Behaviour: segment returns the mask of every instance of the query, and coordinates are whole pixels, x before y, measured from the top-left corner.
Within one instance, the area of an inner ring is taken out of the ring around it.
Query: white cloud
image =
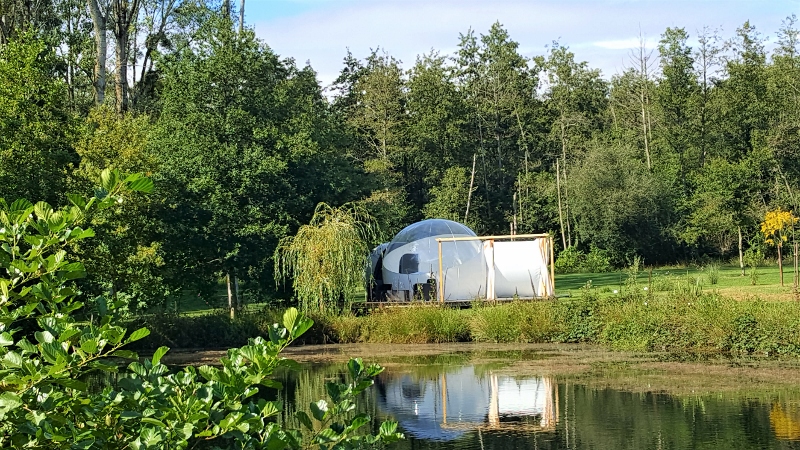
[[[643,44],[646,49],[652,49],[657,47],[658,43],[656,39],[641,39],[638,37],[631,37],[631,38],[615,40],[593,42],[592,46],[613,50],[621,50],[634,49],[638,48]]]
[[[787,1],[719,0],[528,0],[293,0],[311,3],[313,7],[297,14],[254,23],[257,35],[268,43],[281,56],[294,58],[301,64],[309,61],[324,85],[330,83],[339,73],[348,47],[359,59],[367,56],[371,48],[380,47],[404,62],[406,69],[413,65],[418,55],[434,49],[448,55],[457,47],[459,34],[471,29],[484,34],[495,21],[501,22],[526,56],[542,54],[554,39],[572,48],[578,59],[588,61],[590,66],[600,68],[607,77],[623,69],[628,59],[629,49],[638,47],[640,30],[649,48],[654,48],[665,27],[685,27],[692,36],[702,26],[723,27],[725,36],[730,36],[738,25],[749,19],[765,34],[773,36],[783,18],[796,9],[796,2]],[[255,2],[247,8],[258,8],[261,3]]]

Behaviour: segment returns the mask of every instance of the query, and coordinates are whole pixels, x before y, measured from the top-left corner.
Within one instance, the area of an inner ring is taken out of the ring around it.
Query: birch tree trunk
[[[464,221],[466,224],[470,208],[471,198],[473,190],[474,180],[475,175],[476,163],[477,153],[473,153],[473,161],[471,174],[470,185],[469,189],[468,194],[466,209],[464,219]]]
[[[567,249],[567,244],[564,223],[563,217],[561,196],[560,179],[560,167],[559,160],[560,159],[556,158],[556,183],[557,187],[558,207],[559,218],[560,228],[562,239],[562,248]]]
[[[240,0],[239,21],[239,32],[240,36],[243,32],[244,24],[245,0]]]
[[[99,105],[104,103],[104,97],[106,85],[107,37],[106,39],[107,20],[106,16],[102,14],[98,0],[87,0],[88,6],[92,20],[95,38],[95,42],[96,58],[94,72],[94,79],[95,103]]]

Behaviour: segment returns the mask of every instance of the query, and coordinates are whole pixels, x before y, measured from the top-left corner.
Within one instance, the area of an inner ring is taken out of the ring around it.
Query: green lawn
[[[758,277],[754,286],[748,268],[743,278],[739,266],[727,265],[719,265],[719,276],[717,284],[712,284],[707,270],[694,267],[685,268],[675,267],[652,269],[645,269],[639,272],[636,286],[642,289],[647,286],[655,292],[673,290],[678,284],[699,286],[705,292],[717,292],[722,295],[738,299],[758,297],[764,300],[794,300],[792,266],[784,266],[784,287],[781,287],[777,264],[757,268]],[[558,295],[568,294],[574,296],[580,295],[580,290],[589,281],[600,295],[614,295],[613,290],[621,291],[629,277],[629,272],[625,270],[612,272],[589,274],[590,273],[556,274],[556,291]]]
[[[738,299],[758,297],[764,300],[795,300],[792,290],[793,279],[791,265],[784,267],[784,287],[780,288],[777,264],[757,268],[758,279],[756,285],[752,285],[752,281],[748,271],[744,277],[740,276],[739,266],[727,265],[720,265],[718,284],[710,284],[708,271],[695,267],[686,268],[672,267],[640,270],[637,279],[637,288],[643,289],[647,286],[655,292],[660,292],[672,290],[680,283],[697,285],[705,292],[717,292],[722,295]],[[611,272],[598,273],[556,274],[556,295],[580,296],[581,288],[590,280],[593,288],[602,296],[615,296],[614,290],[621,291],[625,286],[630,274],[625,270]],[[173,297],[168,302],[167,308],[176,309],[182,313],[190,315],[201,314],[217,309],[227,308],[227,289],[224,283],[220,283],[217,290],[213,295],[205,297],[188,294]],[[351,302],[363,301],[365,292],[361,289],[347,296]],[[247,309],[261,309],[269,303],[244,302]]]

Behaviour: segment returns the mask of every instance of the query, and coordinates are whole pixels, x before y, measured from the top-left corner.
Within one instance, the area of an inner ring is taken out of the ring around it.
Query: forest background
[[[431,52],[406,65],[379,48],[367,55],[346,55],[338,80],[323,89],[312,68],[275,54],[243,21],[245,2],[195,0],[0,0],[0,198],[45,200],[56,206],[68,203],[65,192],[86,192],[104,168],[147,173],[157,185],[154,192],[91,219],[98,238],[75,250],[91,275],[79,283],[83,293],[125,296],[133,310],[161,305],[168,299],[187,295],[214,298],[224,277],[250,302],[291,296],[284,286],[275,286],[272,257],[278,242],[309,221],[319,201],[334,205],[356,202],[376,218],[385,239],[416,220],[434,216],[465,222],[479,234],[552,232],[559,250],[593,252],[620,267],[639,257],[648,265],[768,252],[759,225],[768,210],[797,211],[800,179],[800,35],[795,16],[788,17],[776,34],[773,52],[765,51],[766,38],[748,21],[727,36],[707,27],[690,36],[683,28],[666,28],[654,52],[643,44],[630,52],[629,68],[609,78],[575,58],[567,46],[555,41],[543,55],[527,59],[499,22],[486,31],[464,30],[454,54]]]

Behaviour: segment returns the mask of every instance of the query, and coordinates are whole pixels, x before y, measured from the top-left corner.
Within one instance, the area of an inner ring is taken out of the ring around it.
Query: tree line
[[[152,305],[171,295],[214,291],[221,277],[229,279],[229,290],[258,298],[275,296],[273,252],[280,240],[308,222],[320,201],[334,206],[354,202],[374,216],[386,239],[409,223],[431,216],[463,221],[480,234],[552,232],[560,249],[603,249],[617,265],[639,256],[648,264],[735,255],[764,245],[758,226],[767,210],[796,210],[800,175],[800,60],[796,17],[788,17],[770,42],[748,21],[727,35],[715,29],[666,28],[653,50],[643,43],[630,51],[628,68],[609,77],[576,58],[566,45],[554,41],[543,54],[529,59],[499,22],[484,33],[469,30],[458,36],[458,50],[451,55],[432,51],[407,64],[380,49],[358,56],[347,53],[339,77],[329,86],[321,86],[313,69],[278,55],[243,24],[245,1],[177,0],[0,0],[0,196],[67,205],[66,191],[88,192],[103,168],[146,173],[155,181],[155,193],[86,219],[98,235],[91,246],[74,244],[91,275],[81,289],[129,297],[135,306]]]

